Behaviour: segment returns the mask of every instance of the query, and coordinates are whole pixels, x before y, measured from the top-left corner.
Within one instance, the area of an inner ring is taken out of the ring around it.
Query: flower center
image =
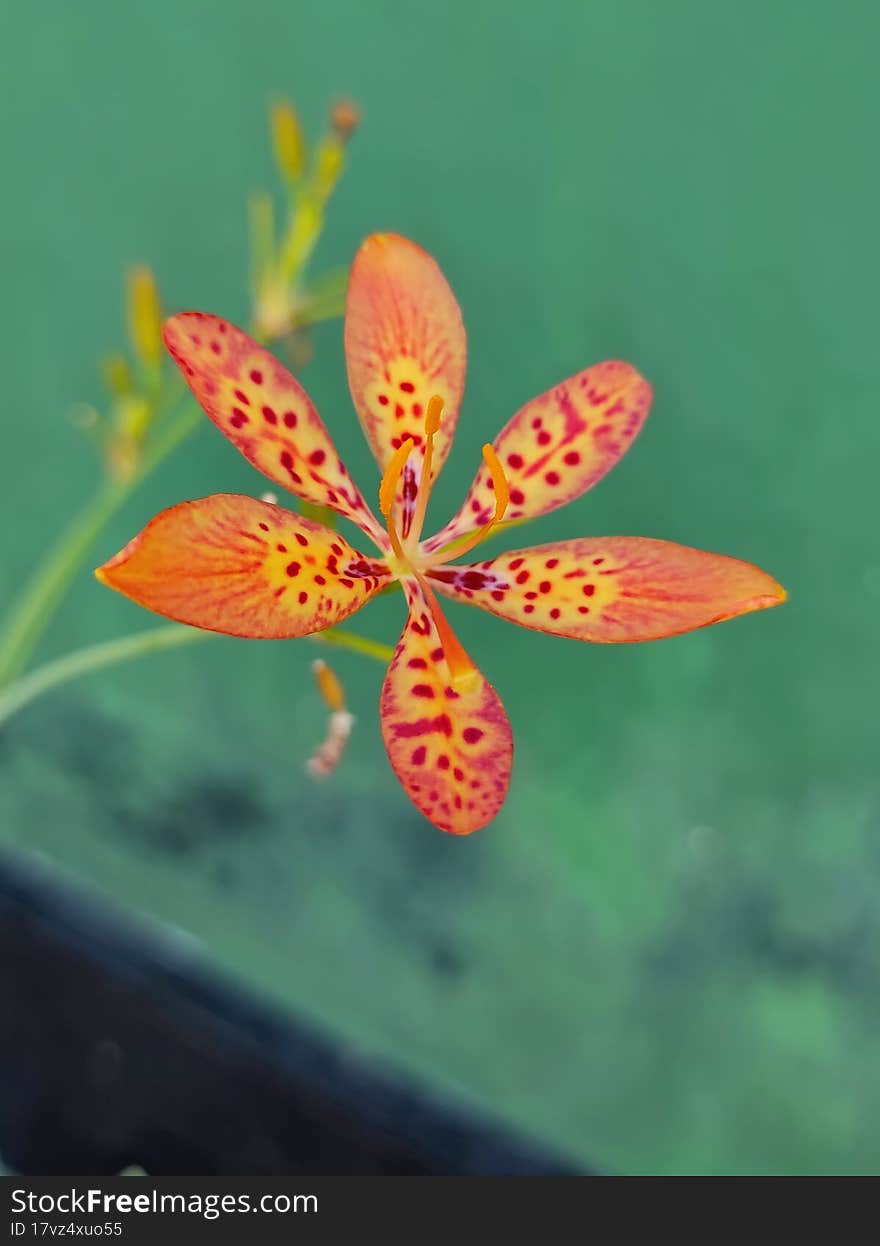
[[[402,472],[414,447],[412,439],[406,437],[395,453],[384,474],[379,488],[379,507],[386,522],[389,539],[397,566],[391,566],[392,572],[399,575],[414,574],[442,565],[469,552],[484,541],[502,521],[509,501],[509,482],[493,447],[487,443],[482,449],[483,459],[490,472],[495,500],[495,510],[491,519],[473,532],[451,543],[426,560],[420,556],[420,539],[432,485],[432,469],[434,438],[440,427],[444,399],[435,394],[429,401],[425,421],[426,443],[421,472],[408,536],[405,542],[401,541],[392,513]]]
[[[442,643],[445,660],[449,668],[453,686],[459,691],[470,689],[480,679],[479,674],[447,623],[435,594],[425,575],[427,571],[471,550],[488,537],[496,525],[501,522],[509,500],[509,485],[502,467],[491,445],[483,446],[483,458],[491,474],[495,498],[495,513],[490,521],[462,539],[449,545],[428,559],[421,554],[420,539],[432,484],[431,480],[434,438],[440,427],[443,405],[442,397],[435,395],[429,400],[425,422],[426,444],[409,533],[405,543],[401,541],[392,512],[402,473],[415,444],[411,438],[406,438],[393,456],[382,478],[379,491],[379,506],[386,523],[393,556],[387,559],[389,569],[398,579],[409,576],[418,582]]]
[[[425,421],[426,444],[413,513],[405,546],[401,541],[392,512],[402,472],[414,447],[412,438],[405,438],[390,462],[383,476],[379,491],[379,506],[386,523],[390,543],[398,565],[396,569],[400,574],[414,573],[418,557],[419,543],[430,493],[434,438],[440,426],[444,399],[435,394],[429,401]]]

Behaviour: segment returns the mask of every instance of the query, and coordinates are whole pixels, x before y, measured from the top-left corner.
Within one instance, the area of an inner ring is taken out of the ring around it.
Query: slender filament
[[[379,490],[379,505],[381,513],[385,517],[390,543],[397,558],[405,562],[405,557],[391,512],[398,485],[403,468],[414,446],[412,439],[406,438],[395,453],[382,478]]]
[[[490,444],[485,444],[482,450],[484,461],[490,472],[494,488],[495,508],[492,518],[463,540],[441,551],[430,560],[430,566],[437,566],[469,552],[488,538],[496,526],[502,521],[508,505],[510,492],[507,477],[495,451]]]
[[[432,486],[432,467],[434,438],[440,427],[444,401],[439,395],[433,395],[428,403],[425,421],[426,445],[413,519],[410,527],[409,544],[413,548],[419,541],[424,523],[428,501]]]

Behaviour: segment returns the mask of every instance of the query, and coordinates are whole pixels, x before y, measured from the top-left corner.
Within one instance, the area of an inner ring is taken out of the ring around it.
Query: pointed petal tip
[[[385,250],[394,246],[401,245],[419,250],[423,249],[407,237],[392,231],[383,231],[371,234],[366,237],[360,247],[361,252],[368,249]]]

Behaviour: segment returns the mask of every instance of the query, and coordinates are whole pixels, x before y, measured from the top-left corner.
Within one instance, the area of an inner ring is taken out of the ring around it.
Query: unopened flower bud
[[[306,143],[297,112],[288,101],[282,100],[273,104],[271,112],[271,126],[276,163],[283,176],[290,181],[297,181],[302,177],[306,159]]]
[[[360,112],[356,104],[349,99],[341,99],[332,106],[330,114],[331,126],[343,143],[347,143],[360,124]]]
[[[160,366],[162,355],[161,311],[157,286],[152,270],[147,265],[139,265],[129,270],[127,277],[127,309],[130,340],[134,351],[142,364],[154,371]]]

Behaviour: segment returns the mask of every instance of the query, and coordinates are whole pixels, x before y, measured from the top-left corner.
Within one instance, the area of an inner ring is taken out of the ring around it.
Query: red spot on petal
[[[272,425],[276,425],[278,421],[277,413],[270,406],[262,406],[262,414],[267,423]]]
[[[426,753],[427,751],[425,746],[420,746],[414,750],[411,756],[411,762],[415,765],[423,765],[426,759]]]
[[[298,600],[300,604],[305,604],[308,599],[308,593],[302,590],[299,594]]]
[[[543,430],[538,433],[537,440],[539,445],[548,445],[552,439],[550,432],[546,430]]]
[[[250,371],[250,377],[251,381],[255,384],[261,384],[263,380],[263,376],[261,371],[255,369]]]
[[[416,657],[409,660],[407,664],[410,669],[426,669],[428,664],[424,658]]]
[[[322,575],[319,574],[314,576],[315,583],[321,586],[325,586],[327,581]]]
[[[559,618],[561,613],[560,609],[554,607],[550,612],[550,617],[555,620]]]
[[[238,402],[246,406],[250,404],[250,399],[243,391],[236,389],[234,392],[234,396]]]
[[[510,491],[510,501],[515,505],[522,505],[525,499],[523,492],[520,490],[516,489]]]
[[[559,558],[549,558],[545,563],[545,567],[548,569],[552,569],[556,567],[559,562]]]
[[[402,392],[409,393],[413,393],[415,389],[414,383],[408,381],[404,381],[400,383],[400,388]]]
[[[296,539],[300,546],[304,547],[308,546],[309,542],[306,536],[300,533],[296,534]]]
[[[470,744],[475,744],[483,737],[484,733],[481,729],[474,727],[466,727],[462,733],[464,741]]]
[[[539,591],[544,594],[548,593],[551,588],[551,582],[544,580],[539,585]]]
[[[283,415],[282,419],[285,426],[292,429],[297,425],[297,416],[295,412],[291,411],[287,411]]]
[[[291,561],[286,567],[286,574],[291,577],[294,577],[298,575],[301,569],[301,564],[295,561]]]
[[[591,584],[587,584],[582,587],[582,592],[584,596],[590,597],[594,595],[595,591],[595,586]]]
[[[575,466],[580,463],[581,457],[578,451],[570,451],[564,455],[564,463],[569,466]]]
[[[437,760],[437,767],[444,770],[450,769],[451,763],[449,757],[445,755],[440,755]]]
[[[316,449],[309,457],[309,461],[315,466],[320,466],[324,461],[326,457],[326,452],[322,449]]]
[[[551,471],[545,474],[545,482],[552,487],[558,485],[560,481],[560,477],[558,473],[554,471]]]
[[[259,527],[264,531],[268,532],[269,530],[269,526],[263,522],[259,522]]]
[[[530,577],[530,573],[526,570],[522,570],[516,577],[516,583],[521,584],[527,582]]]
[[[382,406],[387,406],[389,402],[388,396],[384,394],[380,394],[378,397],[378,401]]]
[[[430,685],[424,684],[417,684],[412,687],[411,690],[412,695],[427,699],[433,698],[435,694],[433,689]]]

